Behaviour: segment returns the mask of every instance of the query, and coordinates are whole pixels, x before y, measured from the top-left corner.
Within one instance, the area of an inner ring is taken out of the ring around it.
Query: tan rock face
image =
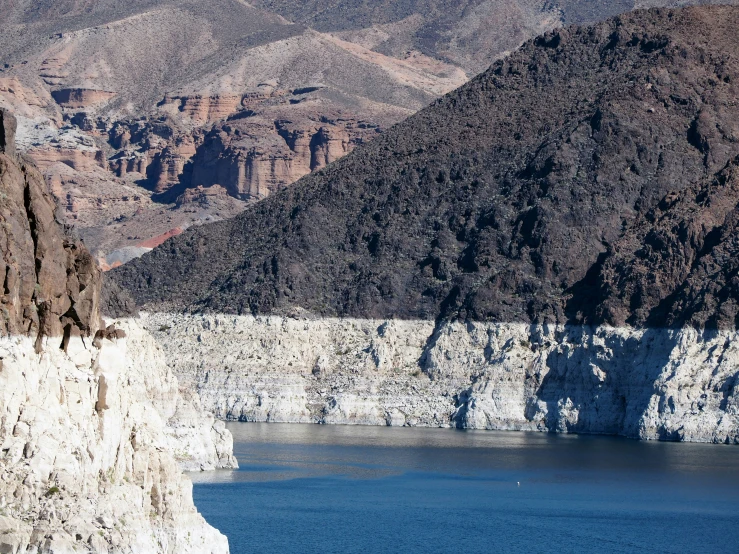
[[[321,168],[347,154],[356,146],[376,133],[374,126],[362,127],[355,120],[344,118],[321,121],[301,118],[294,121],[283,119],[276,120],[272,125],[246,121],[227,123],[216,127],[206,136],[202,145],[192,158],[192,172],[189,182],[192,187],[221,185],[233,196],[247,200],[256,200],[264,198],[310,173]]]
[[[64,164],[78,171],[87,172],[92,172],[96,169],[105,165],[104,154],[100,151],[58,147],[49,146],[51,147],[35,148],[28,151],[28,154],[40,169],[44,170],[53,164],[59,162]]]
[[[46,89],[42,83],[25,83],[17,77],[0,77],[0,98],[4,107],[11,108],[14,113],[19,116],[34,118],[43,115],[58,123],[61,119],[61,111],[51,96],[50,92]]]
[[[242,96],[238,94],[200,95],[196,95],[179,97],[169,97],[165,98],[163,108],[166,109],[174,106],[181,115],[192,123],[198,125],[204,125],[209,123],[213,123],[226,118],[237,110],[237,107],[241,105],[242,101]]]

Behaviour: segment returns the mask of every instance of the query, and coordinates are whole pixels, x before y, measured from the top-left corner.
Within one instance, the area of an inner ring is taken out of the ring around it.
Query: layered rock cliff
[[[101,272],[80,240],[55,220],[55,206],[40,174],[31,163],[15,154],[13,147],[14,118],[0,110],[0,230],[4,285],[2,298],[3,324],[0,340],[0,550],[16,554],[28,552],[159,552],[228,553],[228,541],[200,517],[192,503],[191,484],[181,469],[212,469],[216,467],[235,467],[230,434],[202,409],[196,394],[180,390],[177,380],[164,362],[160,348],[134,320],[105,325],[100,315],[101,304],[125,305],[125,299],[101,298]]]

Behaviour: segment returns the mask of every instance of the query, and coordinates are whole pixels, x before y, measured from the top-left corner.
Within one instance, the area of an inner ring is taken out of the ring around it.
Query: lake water
[[[228,536],[232,553],[474,553],[599,552],[724,553],[739,552],[739,446],[639,442],[606,437],[405,428],[231,423],[240,470],[193,474],[195,504],[209,522]]]

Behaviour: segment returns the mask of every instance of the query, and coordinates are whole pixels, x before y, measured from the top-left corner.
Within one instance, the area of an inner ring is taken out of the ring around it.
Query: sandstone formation
[[[202,145],[191,159],[192,169],[188,179],[190,186],[207,187],[218,185],[222,187],[232,196],[245,200],[258,200],[264,198],[310,173],[325,166],[350,152],[356,145],[376,135],[378,130],[375,125],[339,118],[331,120],[325,117],[318,121],[312,121],[308,118],[295,121],[283,119],[265,121],[262,128],[253,117],[246,124],[238,120],[214,127],[204,138]]]
[[[87,109],[108,101],[114,97],[117,93],[107,91],[99,90],[76,88],[71,89],[62,89],[54,90],[50,93],[54,99],[62,108],[73,109]]]
[[[7,111],[0,111],[0,216],[2,223],[3,314],[0,346],[0,551],[9,553],[128,552],[157,552],[228,553],[228,541],[200,517],[192,502],[191,483],[181,471],[236,467],[230,433],[203,410],[195,392],[180,391],[177,379],[167,367],[160,346],[134,321],[102,324],[101,309],[125,310],[130,306],[124,292],[111,288],[101,295],[102,274],[81,241],[55,220],[55,205],[37,168],[14,151],[15,120]]]

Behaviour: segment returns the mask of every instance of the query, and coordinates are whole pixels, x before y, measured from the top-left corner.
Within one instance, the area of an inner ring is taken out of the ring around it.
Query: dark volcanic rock
[[[287,312],[297,306],[324,315],[418,318],[456,317],[503,321],[565,321],[576,316],[640,322],[649,320],[630,300],[625,308],[577,309],[592,300],[608,297],[598,290],[598,276],[610,248],[668,195],[710,179],[739,153],[738,42],[739,9],[727,6],[634,12],[594,26],[556,31],[534,40],[469,83],[347,157],[229,221],[187,231],[141,259],[115,271],[113,278],[149,307],[202,309],[239,313]],[[566,299],[587,289],[592,296],[579,296],[566,312]]]
[[[120,287],[116,282],[107,277],[107,274],[103,274],[102,279],[101,311],[102,315],[112,318],[133,317],[138,315],[138,309],[136,303],[128,292]]]
[[[2,314],[0,321],[0,332],[7,334],[32,334],[38,337],[76,334],[91,335],[99,329],[100,273],[95,262],[83,245],[55,220],[55,204],[48,191],[43,177],[34,166],[14,155],[15,120],[7,111],[0,111],[0,207],[0,219],[2,226],[0,233],[0,251],[2,255],[0,270],[3,279]]]
[[[575,318],[599,323],[678,327],[686,325],[715,328],[739,328],[739,159],[735,158],[717,176],[677,193],[668,194],[657,206],[642,217],[615,243],[592,276],[576,286],[569,307]]]

